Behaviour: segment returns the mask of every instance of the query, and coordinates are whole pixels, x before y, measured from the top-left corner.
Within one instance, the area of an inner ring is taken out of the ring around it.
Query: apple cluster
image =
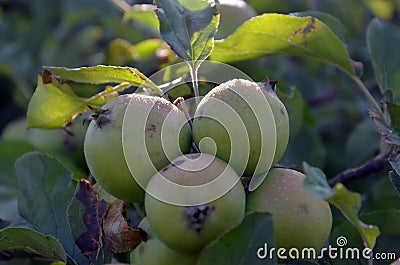
[[[234,79],[213,88],[200,102],[193,116],[189,120],[175,105],[163,98],[138,94],[122,95],[110,100],[94,114],[86,134],[84,145],[85,158],[92,175],[107,192],[124,201],[138,203],[144,202],[146,217],[138,226],[148,233],[150,239],[140,244],[131,254],[131,264],[195,264],[198,255],[207,245],[242,222],[246,214],[256,211],[270,212],[273,216],[276,247],[291,248],[313,247],[317,250],[321,249],[329,235],[332,223],[330,207],[325,201],[310,194],[303,187],[304,174],[291,169],[273,168],[285,152],[289,138],[289,123],[288,114],[284,105],[275,94],[274,83],[266,82],[260,84],[242,79]],[[249,180],[250,185],[245,184],[244,180]]]

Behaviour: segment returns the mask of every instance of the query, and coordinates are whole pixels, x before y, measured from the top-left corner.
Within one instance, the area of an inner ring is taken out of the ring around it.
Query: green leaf
[[[15,167],[17,180],[19,186],[20,194],[18,198],[18,206],[19,214],[29,222],[38,231],[42,233],[51,235],[58,239],[65,249],[68,254],[72,257],[80,264],[87,264],[88,260],[81,255],[79,250],[76,246],[71,235],[66,215],[67,208],[74,194],[75,186],[71,179],[72,173],[55,159],[47,155],[36,152],[32,152],[24,155],[16,161]]]
[[[296,165],[301,166],[303,161],[307,161],[312,164],[318,167],[323,168],[325,164],[327,152],[323,143],[320,137],[317,133],[315,127],[307,124],[304,124],[298,134],[289,142],[284,158],[290,161]]]
[[[394,102],[400,104],[400,52],[398,48],[400,45],[400,29],[388,22],[376,18],[371,21],[368,27],[367,34],[367,41],[369,52],[371,56],[376,76],[379,83],[383,90],[391,90],[393,95]]]
[[[385,123],[382,119],[376,112],[370,111],[370,115],[373,120],[374,121],[379,133],[383,138],[387,144],[400,146],[400,134],[398,131],[394,130],[385,124]]]
[[[339,19],[335,17],[330,14],[318,11],[306,11],[302,12],[297,12],[289,14],[292,15],[299,17],[307,17],[311,16],[318,19],[327,25],[333,32],[336,36],[337,36],[342,40],[344,40],[344,34],[346,30],[344,26]]]
[[[127,62],[136,60],[137,59],[137,55],[136,50],[132,44],[128,41],[124,39],[118,39],[120,38],[116,39],[115,39],[108,43],[105,62],[109,64],[113,64],[118,65],[126,64]]]
[[[52,82],[44,82],[43,77],[39,75],[38,78],[38,84],[34,93],[29,103],[27,113],[28,127],[30,128],[34,127],[39,128],[50,128],[48,129],[60,128],[69,121],[71,121],[72,116],[83,113],[87,107],[87,103],[76,95],[68,84],[64,83],[56,82],[54,78],[52,78]]]
[[[381,227],[381,230],[382,234],[393,235],[399,235],[400,233],[400,210],[398,209],[394,209],[390,210],[383,210],[365,213],[360,216],[366,221],[377,226]]]
[[[375,225],[381,228],[381,233],[376,242],[373,252],[376,253],[395,253],[398,258],[400,254],[400,241],[397,239],[400,232],[400,212],[397,210],[386,210],[382,211],[366,212],[359,217],[367,222]],[[347,239],[347,244],[342,246],[343,250],[354,248],[360,249],[359,250],[361,260],[351,259],[334,259],[334,265],[351,265],[368,264],[366,260],[362,256],[362,252],[365,248],[362,241],[359,236],[358,232],[350,222],[345,221],[335,227],[330,236],[330,245],[333,247],[337,247],[338,240],[343,237]],[[382,261],[375,260],[373,264],[388,264],[390,263],[389,259]]]
[[[266,213],[254,213],[246,216],[242,223],[236,228],[226,234],[205,248],[200,255],[197,265],[210,265],[208,264],[218,265],[233,264],[238,265],[253,264],[251,265],[262,264],[277,264],[275,255],[271,259],[269,256],[271,248],[274,248],[274,241],[272,216]],[[265,254],[266,258],[259,258],[257,254],[258,251],[261,257]]]
[[[374,249],[374,253],[393,253],[398,259],[400,256],[400,242],[399,238],[400,232],[400,210],[396,209],[389,210],[381,210],[372,212],[368,212],[359,216],[364,220],[369,223],[381,228],[381,234],[377,240],[377,243]],[[391,259],[395,258],[392,255]],[[387,264],[387,262],[383,262],[385,263],[380,264]],[[379,264],[378,262],[373,264]],[[386,260],[389,261],[390,259]]]
[[[391,181],[393,185],[397,191],[400,197],[400,175],[395,172],[396,171],[391,171],[390,173],[389,171],[389,176]]]
[[[391,121],[391,125],[396,131],[400,131],[400,104],[391,103],[387,103],[387,108],[389,112]]]
[[[114,66],[96,65],[98,66],[88,67],[72,68],[58,67],[46,66],[45,68],[49,70],[62,78],[75,82],[82,83],[98,84],[113,83],[127,83],[133,86],[144,86],[152,89],[156,91],[159,91],[158,87],[150,80],[143,74],[135,68],[128,67]]]
[[[18,215],[17,208],[17,203],[18,185],[16,181],[14,170],[14,165],[17,158],[21,156],[25,153],[35,150],[33,146],[25,142],[20,141],[8,140],[2,140],[0,143],[0,211],[0,219],[6,221],[15,221]]]
[[[393,169],[389,174],[390,179],[395,188],[400,196],[400,154],[395,154],[390,157],[389,162]]]
[[[149,39],[145,40],[133,45],[128,41],[124,39],[115,39],[108,44],[108,48],[106,58],[106,62],[113,64],[126,64],[133,61],[137,63],[149,58],[155,56],[157,49],[161,48],[164,42],[159,39]]]
[[[160,30],[162,38],[166,41],[177,55],[186,61],[195,61],[198,65],[212,53],[214,36],[217,30],[219,17],[214,1],[205,5],[201,5],[197,10],[187,9],[194,4],[201,1],[193,2],[193,1],[186,5],[182,1],[172,0],[164,0],[156,2],[158,9],[155,10],[160,23]]]
[[[381,142],[381,138],[374,123],[370,118],[366,117],[362,122],[358,124],[350,134],[347,140],[346,147],[345,157],[346,165],[349,168],[358,166],[362,164],[372,157],[376,155],[377,152],[379,152]],[[370,144],[364,144],[368,142]]]
[[[132,84],[127,82],[112,87],[108,86],[105,90],[89,98],[83,98],[76,95],[68,82],[62,81],[53,76],[48,70],[45,70],[43,75],[38,75],[38,85],[29,103],[27,112],[28,128],[34,128],[54,129],[61,128],[70,122],[74,117],[88,110],[88,105],[95,107],[99,107],[107,102],[111,98],[117,96],[117,92],[123,90]],[[96,70],[92,72],[84,70],[79,70],[83,68],[72,69],[58,68],[54,72],[61,73],[63,77],[71,77],[75,80],[88,81],[97,76],[100,78],[101,74],[96,74]],[[112,75],[111,69],[105,75]],[[148,84],[152,84],[152,82],[144,81]],[[119,80],[116,76],[114,80]],[[94,69],[99,69],[95,66]],[[86,74],[87,79],[84,78]]]
[[[336,66],[351,75],[354,75],[354,70],[349,56],[344,46],[337,36],[332,31],[329,27],[319,20],[311,17],[300,17],[278,14],[264,14],[253,18],[245,22],[231,35],[227,38],[223,40],[215,42],[213,51],[211,55],[212,60],[224,62],[231,62],[250,59],[270,55],[295,55],[309,57],[328,62]]]
[[[159,39],[148,39],[138,43],[133,46],[135,49],[138,56],[138,59],[144,59],[153,56],[155,56],[156,51],[161,48],[163,47],[163,41]]]
[[[389,162],[392,167],[396,173],[400,175],[400,153],[395,153],[397,154],[393,154],[389,159]]]
[[[22,250],[45,257],[51,260],[60,261],[64,264],[67,262],[66,254],[63,248],[59,242],[53,236],[49,235],[44,235],[36,231],[30,229],[24,228],[7,228],[0,231],[0,250],[22,249]]]
[[[379,17],[383,19],[389,20],[393,18],[394,13],[396,12],[396,8],[395,5],[396,1],[386,0],[382,0],[378,1],[374,0],[365,0],[363,1],[367,7],[372,13],[374,16]]]
[[[136,21],[151,28],[152,29],[156,32],[159,32],[159,25],[157,17],[154,11],[154,6],[152,5],[142,4],[144,5],[136,5],[132,6],[129,10],[125,12],[123,18],[123,22],[126,22],[130,20]]]
[[[327,200],[327,201],[337,207],[353,226],[357,229],[363,240],[365,246],[373,249],[375,245],[377,237],[380,235],[380,231],[378,227],[372,225],[368,225],[364,223],[359,219],[358,214],[361,207],[361,195],[357,193],[348,190],[340,183],[335,186],[335,195]]]
[[[330,185],[328,184],[326,176],[324,172],[320,169],[316,167],[313,167],[309,165],[305,162],[303,162],[303,167],[306,177],[304,180],[304,187],[312,194],[326,200],[330,198],[335,195],[335,191],[331,189]]]

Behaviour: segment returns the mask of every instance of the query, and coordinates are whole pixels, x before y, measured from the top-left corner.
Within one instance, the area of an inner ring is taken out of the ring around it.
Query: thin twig
[[[99,98],[103,98],[113,93],[121,91],[126,89],[130,87],[131,85],[131,84],[127,82],[123,82],[113,87],[111,87],[108,89],[106,89],[99,93],[85,100],[89,104],[93,101]]]
[[[390,167],[388,160],[388,156],[381,154],[377,156],[358,167],[348,169],[337,175],[333,178],[328,181],[330,186],[333,187],[338,183],[347,184],[355,180],[363,178],[369,176],[370,174],[380,172]]]
[[[114,3],[114,5],[118,7],[121,11],[126,12],[130,10],[131,6],[126,2],[122,0],[109,0]]]

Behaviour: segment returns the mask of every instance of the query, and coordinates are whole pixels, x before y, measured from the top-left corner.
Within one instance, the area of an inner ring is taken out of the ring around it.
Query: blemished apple
[[[259,211],[271,213],[273,217],[275,244],[275,248],[284,248],[288,250],[291,248],[296,248],[301,251],[304,248],[314,248],[318,254],[330,235],[332,224],[332,214],[328,203],[322,199],[311,194],[303,186],[305,175],[292,169],[277,168],[271,170],[266,178],[259,188],[248,194],[247,201],[246,211],[249,212]]]
[[[277,127],[272,108],[281,107],[276,104],[276,100],[267,100],[272,95],[260,88],[257,83],[242,79],[233,79],[214,88],[202,99],[198,107],[194,116],[193,127],[193,135],[194,141],[199,148],[201,152],[213,154],[230,164],[236,171],[240,175],[251,177],[268,171],[274,161],[277,145],[279,149],[286,149],[286,139],[282,140],[281,137],[282,133],[277,131],[277,128],[287,133],[288,129],[283,126]],[[279,156],[285,150],[278,150]],[[277,119],[282,118],[278,114]],[[287,112],[284,117],[287,118]]]
[[[181,154],[189,151],[191,147],[190,127],[186,123],[186,117],[173,104],[162,98],[133,94],[129,95],[121,95],[108,101],[102,108],[104,111],[100,112],[90,124],[87,131],[84,143],[84,150],[86,161],[92,175],[105,190],[115,197],[128,202],[142,202],[144,198],[144,189],[151,177],[160,169],[170,163],[161,143],[161,134],[174,136],[179,135],[178,144],[167,144],[168,154],[172,156],[171,160]],[[124,140],[130,143],[123,144],[123,123],[129,119],[129,127],[134,127],[142,132],[134,135],[127,134],[128,138]],[[129,103],[139,107],[133,111],[129,110],[125,113]],[[127,160],[132,162],[128,168]],[[167,115],[171,118],[166,119]]]
[[[197,260],[197,255],[193,255],[181,252],[179,252],[169,248],[161,241],[155,236],[149,224],[147,216],[139,223],[138,228],[142,229],[147,233],[148,237],[147,242],[141,242],[130,254],[130,261],[132,265],[170,265],[174,264],[187,265],[195,265]]]
[[[146,190],[145,201],[145,208],[149,222],[156,236],[167,246],[177,251],[194,254],[199,253],[203,247],[219,236],[241,223],[244,217],[245,209],[245,194],[243,186],[234,170],[222,160],[207,154],[194,153],[179,157],[151,178]],[[179,185],[184,185],[173,195],[180,203],[187,201],[188,205],[177,205],[163,201],[161,197],[154,194],[171,193],[165,187],[165,179]],[[221,193],[217,199],[209,201],[210,195],[206,189],[197,192],[186,187],[201,187],[208,183],[214,186],[209,190],[217,190]],[[219,185],[214,181],[221,176],[232,181],[233,186],[226,191],[227,185]],[[202,204],[191,204],[195,198]],[[200,169],[199,165],[205,166]]]

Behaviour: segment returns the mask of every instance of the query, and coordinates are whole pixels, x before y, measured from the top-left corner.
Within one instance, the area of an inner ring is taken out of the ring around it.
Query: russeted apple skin
[[[138,227],[144,230],[148,234],[148,238],[146,242],[141,242],[130,254],[130,261],[132,265],[171,265],[175,264],[186,265],[195,265],[197,260],[197,255],[193,255],[181,252],[179,252],[169,248],[161,241],[155,236],[149,224],[147,216],[139,223]]]
[[[159,129],[167,115],[175,115],[177,119],[184,123],[186,122],[184,115],[171,103],[164,99],[157,97],[153,97],[136,94],[121,95],[108,101],[101,109],[107,110],[101,114],[106,117],[101,121],[92,120],[87,131],[84,143],[84,151],[87,164],[92,175],[103,188],[112,195],[122,200],[129,202],[142,202],[144,199],[144,191],[132,175],[128,167],[124,154],[122,138],[122,130],[125,112],[129,103],[134,104],[142,104],[145,106],[155,104],[148,117],[147,124],[151,124],[157,126],[157,130],[145,131],[146,150],[134,149],[133,153],[141,155],[142,159],[148,159],[146,155],[142,155],[148,153],[151,160],[155,167],[154,169],[147,167],[139,167],[135,168],[136,175],[147,183],[156,171],[167,165],[170,161],[166,157],[161,144],[161,130]],[[186,123],[179,135],[179,142],[180,146],[176,146],[175,152],[177,157],[181,152],[188,152],[191,147],[191,140],[190,129]],[[129,119],[134,119],[138,115],[147,115],[143,109],[143,113],[127,113]],[[130,139],[135,147],[135,141],[143,141],[142,137],[133,137]],[[140,165],[140,158],[135,157],[136,163]]]
[[[314,248],[318,254],[329,237],[332,225],[332,214],[328,203],[322,199],[315,196],[308,192],[303,186],[305,175],[292,169],[277,168],[271,170],[262,185],[248,195],[247,199],[246,212],[258,211],[271,213],[273,217],[275,244],[275,248],[284,248],[288,250],[291,248],[296,248],[300,251],[304,248]]]
[[[200,154],[187,154],[176,159],[152,178],[147,186],[145,198],[145,208],[149,222],[155,234],[166,246],[177,251],[194,254],[199,253],[204,246],[234,227],[240,224],[244,218],[245,208],[245,194],[243,186],[240,181],[220,197],[208,203],[194,206],[180,206],[167,203],[160,200],[152,196],[152,192],[164,188],[159,186],[163,177],[170,181],[181,185],[190,186],[196,186],[206,184],[218,177],[225,167],[230,167],[225,162],[215,157],[213,161],[206,168],[197,171],[183,170],[183,167],[187,169],[196,167],[197,162],[193,162],[193,158],[198,158]],[[200,226],[187,219],[193,215],[190,215],[198,209],[207,209],[208,213],[204,215]],[[183,199],[191,195],[184,191],[175,196],[182,196]],[[230,170],[235,178],[239,178],[232,168]],[[202,154],[204,156],[210,156],[212,155]]]
[[[195,113],[193,124],[193,138],[196,145],[201,147],[201,151],[207,153],[212,153],[211,147],[206,146],[202,148],[200,144],[201,140],[208,137],[212,138],[216,144],[216,156],[230,164],[238,173],[250,177],[254,175],[263,173],[269,170],[274,160],[276,146],[279,141],[278,148],[283,149],[278,151],[279,155],[284,152],[287,140],[280,137],[281,132],[276,130],[275,122],[272,107],[274,108],[278,105],[275,99],[266,99],[272,97],[270,93],[266,93],[265,90],[260,88],[257,83],[242,79],[233,79],[214,88],[202,99]],[[244,156],[239,161],[247,160],[247,165],[243,171],[242,166],[238,165],[237,161],[230,161],[231,157],[231,145],[233,138],[241,147],[235,152],[241,152],[235,155]],[[238,127],[242,121],[247,131],[246,135],[235,138],[231,137],[230,133],[226,125],[231,125],[233,130]],[[214,119],[215,113],[221,113],[226,112],[225,107],[219,101],[226,103],[240,116],[240,120],[233,120],[231,113],[227,113],[221,116],[220,120]],[[252,108],[261,104],[264,112],[256,114]],[[248,160],[245,154],[247,137],[249,140],[249,153]],[[284,130],[286,135],[288,129],[281,126],[278,128]],[[273,144],[267,144],[273,142],[272,139],[277,141]],[[273,103],[271,107],[269,100]],[[280,117],[279,112],[276,118]]]

